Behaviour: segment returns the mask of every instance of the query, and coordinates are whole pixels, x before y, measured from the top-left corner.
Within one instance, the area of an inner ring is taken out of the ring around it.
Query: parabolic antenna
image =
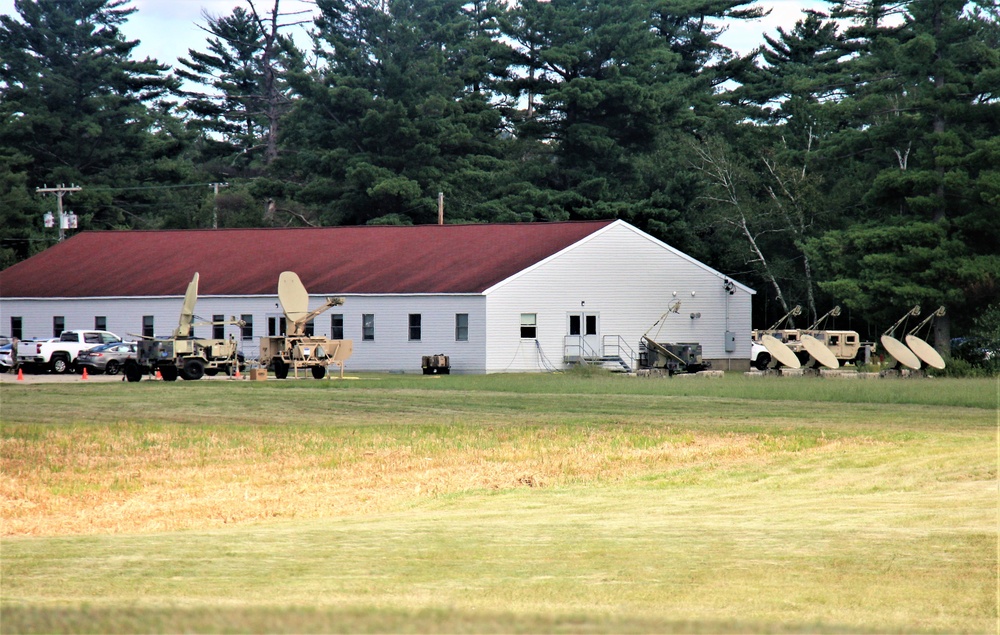
[[[907,347],[929,366],[936,369],[944,369],[946,365],[944,360],[940,355],[933,347],[923,340],[915,335],[910,334],[905,337]]]
[[[839,361],[832,351],[824,344],[819,340],[812,336],[807,334],[802,334],[800,341],[805,349],[814,359],[827,368],[836,369],[840,366]]]
[[[901,364],[912,369],[918,370],[921,365],[920,359],[904,344],[892,336],[886,335],[882,335],[880,341],[887,352]]]
[[[278,282],[278,293],[279,301],[288,320],[294,323],[308,316],[308,293],[295,272],[285,271],[280,274]]]
[[[765,334],[761,338],[761,344],[766,348],[773,358],[783,365],[793,369],[800,368],[801,364],[794,352],[778,339],[770,335]]]
[[[180,315],[176,337],[186,337],[190,334],[194,318],[194,308],[198,298],[199,273],[196,272],[187,287]]]

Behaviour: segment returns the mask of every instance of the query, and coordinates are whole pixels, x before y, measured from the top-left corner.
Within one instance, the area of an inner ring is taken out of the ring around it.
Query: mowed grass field
[[[564,374],[436,377],[373,375],[346,380],[0,384],[0,512],[0,631],[5,632],[241,632],[994,633],[998,632],[998,462],[1000,458],[1000,381],[939,379],[862,380],[746,377],[648,379]]]

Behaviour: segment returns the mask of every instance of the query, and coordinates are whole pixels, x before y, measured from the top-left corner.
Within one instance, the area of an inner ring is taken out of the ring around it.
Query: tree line
[[[42,215],[55,207],[34,189],[64,183],[84,186],[67,199],[84,229],[131,229],[436,223],[439,192],[444,196],[447,222],[532,222],[620,218],[759,290],[754,322],[762,327],[801,304],[803,326],[840,304],[850,327],[873,339],[914,305],[948,308],[948,317],[937,321],[939,343],[969,331],[1000,295],[1000,3],[996,0],[835,0],[822,11],[805,11],[793,28],[763,35],[760,48],[741,56],[718,40],[726,24],[763,16],[750,0],[406,0],[317,0],[307,48],[293,42],[287,26],[303,17],[281,13],[280,0],[265,11],[252,0],[225,16],[204,16],[205,44],[172,66],[137,57],[120,28],[136,10],[125,0],[16,0],[16,15],[0,16],[0,261],[4,268],[52,244],[54,234],[42,226]]]

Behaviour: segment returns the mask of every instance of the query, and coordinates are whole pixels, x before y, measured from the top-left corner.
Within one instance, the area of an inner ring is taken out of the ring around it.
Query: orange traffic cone
[[[157,369],[155,375],[155,379],[158,380],[162,380],[162,376],[160,371],[161,370]]]
[[[238,365],[236,366],[235,375],[235,379],[241,379],[241,375],[240,370]]]
[[[17,381],[24,381],[23,373],[23,369],[19,368],[18,371],[17,377]]]
[[[86,368],[84,368],[82,374],[82,379],[80,380],[87,380],[88,378],[88,372]]]

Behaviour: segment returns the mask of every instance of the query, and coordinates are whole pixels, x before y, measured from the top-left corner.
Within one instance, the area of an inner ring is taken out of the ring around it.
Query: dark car
[[[84,369],[94,373],[99,373],[103,372],[109,375],[114,375],[119,372],[127,359],[136,357],[137,346],[135,342],[115,342],[107,344],[100,345],[82,352],[76,360],[77,371],[82,373]]]

